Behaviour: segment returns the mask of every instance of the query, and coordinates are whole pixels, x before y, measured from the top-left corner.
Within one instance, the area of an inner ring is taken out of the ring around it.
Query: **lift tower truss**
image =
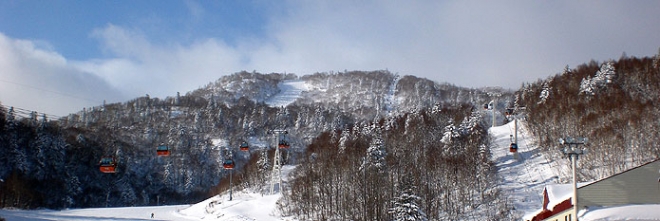
[[[279,145],[280,138],[282,134],[287,134],[289,133],[285,130],[281,129],[274,129],[276,130],[272,130],[268,131],[268,134],[273,134],[275,138],[275,153],[272,172],[271,173],[271,185],[270,194],[274,194],[276,184],[278,187],[278,191],[282,192],[281,191],[282,186],[281,165],[281,157]]]

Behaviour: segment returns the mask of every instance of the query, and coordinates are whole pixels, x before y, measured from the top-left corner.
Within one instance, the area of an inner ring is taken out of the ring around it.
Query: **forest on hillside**
[[[612,60],[601,62],[592,61],[572,69],[568,67],[561,73],[544,80],[524,85],[516,94],[516,105],[526,107],[525,114],[527,126],[538,140],[540,146],[544,148],[546,157],[550,159],[560,159],[562,167],[558,172],[565,180],[570,176],[568,162],[560,153],[558,139],[566,137],[585,137],[589,139],[585,148],[589,151],[580,157],[578,164],[580,180],[587,181],[600,179],[660,158],[660,131],[658,127],[660,120],[660,54],[653,57],[640,58],[623,56],[618,60]]]
[[[475,111],[472,105],[466,104],[450,108],[434,108],[422,110],[366,124],[361,124],[342,130],[324,132],[310,144],[293,174],[293,178],[278,204],[285,215],[293,215],[303,220],[411,220],[473,220],[512,220],[511,206],[507,206],[506,196],[500,194],[496,185],[497,170],[490,158],[490,139],[481,112]]]
[[[60,119],[49,119],[34,113],[25,118],[18,117],[12,108],[0,108],[0,178],[4,180],[0,185],[0,206],[22,208],[71,208],[117,206],[136,206],[193,203],[227,189],[227,171],[222,168],[225,147],[237,147],[240,142],[246,140],[251,142],[251,150],[247,152],[234,152],[233,157],[236,161],[235,179],[240,188],[251,188],[260,191],[268,177],[273,155],[272,136],[266,134],[268,130],[282,128],[289,130],[287,137],[293,148],[285,152],[285,163],[298,164],[303,160],[307,147],[322,134],[345,130],[414,111],[463,106],[472,102],[482,103],[489,98],[485,92],[442,84],[410,76],[399,77],[386,71],[361,72],[356,71],[343,73],[319,73],[301,78],[291,74],[266,74],[243,72],[224,77],[195,91],[166,98],[153,98],[148,95],[121,103],[106,104],[84,109]],[[287,80],[303,80],[318,87],[302,95],[301,99],[286,107],[270,107],[263,102],[278,92],[277,84]],[[99,172],[99,160],[110,156],[117,160],[117,174],[106,174]],[[172,148],[172,156],[158,157],[155,150],[160,144]],[[436,103],[411,103],[418,94],[427,94]],[[350,107],[350,111],[344,110],[338,103]]]

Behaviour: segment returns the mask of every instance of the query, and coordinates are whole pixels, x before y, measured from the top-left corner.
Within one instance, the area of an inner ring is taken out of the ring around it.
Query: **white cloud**
[[[0,32],[0,101],[3,105],[7,105],[53,115],[62,116],[80,110],[84,107],[88,107],[101,104],[104,99],[111,101],[117,101],[124,98],[121,94],[97,77],[81,71],[70,65],[64,57],[48,48],[37,47],[43,43],[24,40],[11,39]]]
[[[153,45],[138,30],[131,30],[113,25],[94,31],[94,36],[99,39],[104,49],[115,58],[99,59],[77,62],[76,67],[99,76],[117,88],[132,96],[140,96],[147,94],[158,97],[172,96],[178,92],[184,93],[195,89],[217,79],[223,75],[229,74],[238,71],[241,63],[240,53],[235,49],[216,39],[201,39],[189,45],[172,44],[168,45]]]

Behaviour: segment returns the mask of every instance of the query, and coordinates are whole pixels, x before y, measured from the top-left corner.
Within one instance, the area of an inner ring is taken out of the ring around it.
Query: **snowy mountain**
[[[8,182],[0,187],[11,191],[5,196],[15,200],[15,207],[46,207],[51,208],[154,205],[160,202],[183,203],[202,199],[210,194],[227,189],[226,172],[218,166],[228,155],[224,151],[225,147],[235,147],[242,141],[248,141],[252,147],[250,153],[236,152],[230,155],[237,161],[237,170],[250,174],[242,177],[245,187],[257,186],[265,180],[260,174],[265,172],[267,165],[255,165],[260,158],[272,158],[273,137],[266,132],[283,127],[289,131],[286,137],[293,147],[287,152],[286,163],[296,164],[307,147],[320,134],[327,131],[340,131],[369,124],[380,118],[401,115],[414,111],[449,108],[481,106],[489,96],[486,92],[474,89],[466,89],[408,76],[400,77],[386,71],[361,72],[355,71],[343,73],[320,73],[298,77],[292,74],[264,74],[243,72],[224,77],[195,91],[166,98],[141,97],[122,103],[114,103],[88,108],[56,121],[38,117],[18,118],[11,109],[2,109],[2,142],[5,147],[0,150],[0,158],[7,159],[9,166],[0,168],[0,177]],[[103,157],[116,159],[117,163],[117,174],[99,174],[98,162]],[[157,157],[154,148],[161,145],[170,147],[172,155],[168,157]],[[38,197],[18,198],[28,192]],[[9,186],[24,186],[24,189],[14,189]],[[44,195],[55,196],[42,201]],[[219,145],[213,140],[223,140]]]
[[[222,78],[197,90],[167,98],[140,97],[123,103],[106,104],[86,109],[55,121],[35,116],[20,118],[10,109],[0,109],[0,161],[8,163],[0,167],[0,207],[22,208],[137,207],[202,203],[191,207],[159,207],[157,214],[174,214],[162,219],[276,220],[283,219],[325,219],[350,220],[416,217],[432,220],[511,220],[538,209],[543,186],[552,183],[565,183],[570,180],[568,163],[557,150],[557,139],[566,136],[584,136],[590,138],[589,152],[579,163],[579,181],[595,180],[658,158],[658,131],[654,129],[659,115],[660,55],[653,58],[625,58],[600,64],[592,62],[547,79],[524,85],[515,93],[500,89],[468,89],[409,76],[400,76],[386,71],[327,73],[299,76],[292,74],[266,74],[242,72]],[[268,193],[275,152],[279,140],[286,140],[292,147],[282,151],[282,165],[294,165],[278,198]],[[507,149],[511,141],[512,127],[503,114],[508,107],[520,108],[519,152],[516,159]],[[228,170],[221,168],[227,158],[236,162],[233,179],[237,197],[234,204],[223,201],[229,189]],[[100,173],[98,162],[104,156],[116,158],[118,172],[113,174]],[[270,205],[268,215],[250,216],[257,213],[249,208],[263,203]],[[170,147],[170,157],[157,157],[155,148],[161,145]],[[238,151],[238,145],[244,141],[250,144],[249,152]],[[287,129],[287,135],[272,136],[273,129]],[[0,216],[24,217],[4,210]],[[68,217],[65,213],[46,212],[37,213]],[[490,128],[493,116],[498,127]]]

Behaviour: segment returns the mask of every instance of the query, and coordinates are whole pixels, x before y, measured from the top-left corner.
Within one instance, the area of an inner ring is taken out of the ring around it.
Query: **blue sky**
[[[92,36],[93,30],[105,27],[109,24],[137,30],[155,44],[180,43],[186,44],[201,38],[217,38],[230,42],[235,42],[236,38],[247,35],[254,36],[260,36],[266,22],[264,17],[268,11],[264,4],[248,1],[205,1],[203,5],[195,1],[153,0],[142,1],[5,1],[0,4],[0,31],[13,38],[47,41],[57,52],[70,59],[83,59],[103,57],[102,50],[98,46],[99,41]]]
[[[176,0],[112,1],[0,1],[0,103],[61,116],[104,102],[120,102],[147,94],[160,98],[190,91],[226,75],[245,70],[265,73],[286,72],[300,75],[331,71],[387,69],[401,75],[411,75],[468,87],[497,86],[516,89],[524,82],[532,82],[561,72],[566,65],[573,67],[591,60],[602,61],[619,58],[624,52],[630,56],[654,56],[660,47],[660,1],[342,1],[309,1],[297,0],[275,1],[180,1]]]

